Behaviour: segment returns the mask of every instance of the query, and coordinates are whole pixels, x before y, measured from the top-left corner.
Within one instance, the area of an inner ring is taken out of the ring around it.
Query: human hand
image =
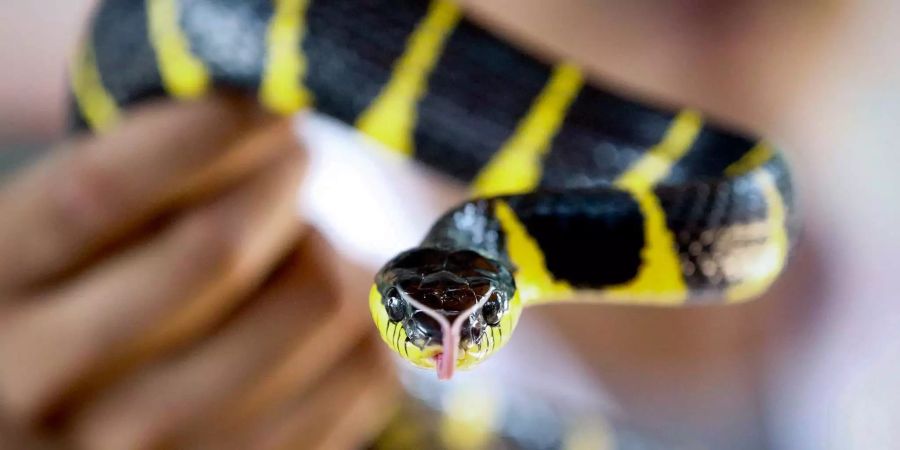
[[[44,444],[103,449],[141,448],[167,445],[222,448],[339,447],[355,445],[388,416],[385,408],[393,382],[379,345],[374,345],[364,305],[350,300],[366,298],[365,274],[341,262],[320,236],[300,223],[294,205],[305,162],[289,126],[257,111],[249,102],[221,97],[188,104],[161,103],[143,107],[108,135],[74,139],[0,189],[0,410],[5,418],[0,440],[15,446]]]

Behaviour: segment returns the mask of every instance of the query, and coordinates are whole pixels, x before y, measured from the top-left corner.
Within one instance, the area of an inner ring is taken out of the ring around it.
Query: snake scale
[[[71,74],[73,127],[101,132],[113,126],[128,106],[154,97],[190,100],[222,87],[255,96],[267,109],[286,115],[308,107],[348,123],[395,153],[411,158],[470,185],[473,196],[438,219],[419,247],[401,253],[378,272],[368,302],[383,339],[396,352],[419,367],[434,368],[442,379],[482,361],[509,341],[524,306],[561,301],[580,301],[669,306],[740,302],[762,294],[784,269],[794,235],[793,193],[785,158],[768,143],[713,124],[695,110],[651,106],[605,90],[572,63],[537,58],[478,25],[451,1],[438,0],[106,0],[96,11],[88,34],[73,63]]]

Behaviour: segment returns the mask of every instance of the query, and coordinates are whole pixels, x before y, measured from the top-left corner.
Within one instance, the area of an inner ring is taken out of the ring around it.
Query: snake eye
[[[400,297],[396,289],[392,288],[385,293],[383,303],[390,320],[394,322],[399,322],[406,316],[406,302],[402,299]]]
[[[495,292],[491,296],[485,303],[482,309],[482,315],[484,318],[486,323],[491,326],[495,326],[500,323],[506,310],[506,303],[499,294]]]

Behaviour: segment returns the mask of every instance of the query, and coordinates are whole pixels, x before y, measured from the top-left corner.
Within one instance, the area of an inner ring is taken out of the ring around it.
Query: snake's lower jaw
[[[457,370],[463,370],[468,369],[476,365],[485,359],[485,351],[479,351],[477,344],[469,349],[460,349],[456,351],[455,360],[441,347],[435,346],[427,348],[423,351],[423,356],[416,365],[425,368],[435,370],[438,379],[445,380],[451,379]]]

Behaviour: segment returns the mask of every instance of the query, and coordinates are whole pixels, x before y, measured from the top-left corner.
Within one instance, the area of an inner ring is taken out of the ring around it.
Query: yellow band
[[[71,85],[75,99],[82,116],[93,131],[103,132],[111,128],[119,119],[121,115],[117,103],[110,93],[104,87],[96,62],[93,46],[88,42],[84,42],[72,64]]]
[[[568,110],[583,84],[583,76],[578,68],[570,64],[561,64],[555,68],[549,80],[511,136],[476,178],[472,188],[476,196],[486,196],[529,192],[537,188],[541,175],[541,159],[550,148],[552,140],[561,126]]]
[[[461,18],[461,12],[455,4],[447,0],[433,0],[426,16],[419,24],[410,37],[405,51],[396,64],[390,79],[380,94],[358,120],[356,126],[362,132],[370,136],[390,149],[406,156],[410,156],[414,153],[413,137],[416,121],[416,107],[421,97],[425,93],[428,77],[436,64],[447,38]]]
[[[261,102],[272,111],[283,114],[290,114],[310,105],[312,100],[312,94],[302,85],[307,67],[307,61],[302,50],[302,39],[305,27],[305,17],[308,0],[274,0],[275,10],[268,29],[267,42],[267,61],[259,94]]]
[[[179,6],[176,0],[146,0],[150,43],[155,51],[160,74],[166,91],[175,98],[197,98],[206,92],[210,84],[210,77],[206,68],[202,62],[191,53],[190,45],[179,24]]]

